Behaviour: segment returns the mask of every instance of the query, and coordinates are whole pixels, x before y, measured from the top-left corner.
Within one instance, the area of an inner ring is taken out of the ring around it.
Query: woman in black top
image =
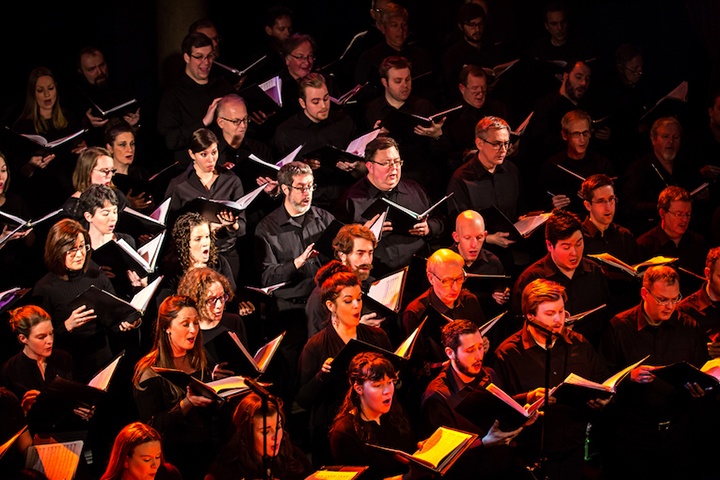
[[[44,260],[49,272],[35,284],[32,294],[33,300],[51,316],[57,345],[73,356],[73,377],[80,382],[87,382],[95,374],[109,363],[113,356],[109,343],[109,333],[113,319],[105,318],[98,318],[93,309],[83,305],[73,310],[69,307],[70,302],[92,285],[115,295],[114,287],[103,271],[90,267],[90,241],[88,233],[79,222],[67,218],[59,221],[51,227],[46,240]]]
[[[155,372],[152,367],[172,368],[183,371],[203,382],[210,382],[212,378],[202,343],[202,332],[199,327],[199,316],[194,302],[190,297],[172,295],[166,298],[159,307],[153,349],[136,364],[133,381],[135,402],[141,421],[152,426],[162,434],[164,439],[164,451],[169,461],[181,471],[185,480],[196,480],[202,478],[219,448],[229,437],[228,426],[229,414],[223,419],[223,411],[215,401],[196,393],[188,387],[183,390]]]
[[[382,355],[371,352],[364,352],[355,356],[351,362],[348,371],[350,387],[330,430],[330,444],[335,463],[340,465],[369,466],[368,470],[363,474],[363,478],[375,480],[408,473],[408,466],[394,459],[392,455],[365,445],[369,443],[413,453],[417,448],[416,440],[410,426],[408,418],[401,406],[394,397],[397,374],[391,362]]]
[[[223,448],[211,466],[205,480],[232,480],[240,478],[255,479],[265,478],[263,450],[266,452],[271,478],[285,480],[302,480],[312,473],[313,469],[305,454],[292,442],[284,427],[286,422],[282,400],[271,395],[267,400],[267,414],[263,420],[263,403],[261,397],[251,392],[238,403],[233,416],[233,423],[236,430],[232,438]]]
[[[329,444],[327,439],[329,428],[347,390],[347,380],[343,372],[332,372],[332,361],[352,338],[392,351],[392,347],[388,336],[381,328],[360,324],[362,308],[362,294],[360,281],[350,268],[333,259],[316,273],[315,281],[321,288],[321,296],[323,303],[330,313],[330,322],[325,328],[310,338],[301,353],[299,364],[299,389],[296,399],[299,405],[310,411],[312,454],[314,464],[317,469],[331,460]]]

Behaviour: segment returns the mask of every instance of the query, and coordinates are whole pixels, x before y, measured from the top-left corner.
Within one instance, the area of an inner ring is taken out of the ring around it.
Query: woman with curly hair
[[[100,480],[182,480],[182,476],[176,467],[165,461],[162,449],[162,437],[154,428],[141,422],[134,422],[123,427],[115,438],[107,467]]]
[[[160,271],[164,275],[163,284],[158,293],[158,304],[166,297],[175,293],[182,277],[186,272],[194,268],[208,267],[225,276],[230,285],[229,291],[235,293],[236,287],[230,267],[226,259],[219,255],[215,243],[215,234],[210,227],[209,221],[199,214],[194,212],[188,212],[178,217],[174,224],[172,230],[172,237],[173,243],[170,250],[163,260]]]
[[[205,383],[212,380],[202,343],[202,332],[199,327],[199,315],[194,301],[190,297],[172,295],[166,298],[159,307],[152,350],[137,362],[133,378],[134,398],[140,420],[152,426],[162,434],[165,440],[165,452],[169,460],[179,468],[186,480],[202,478],[219,447],[229,438],[226,431],[230,414],[223,415],[224,410],[216,402],[193,391],[189,386],[184,391],[155,372],[152,367],[179,369]]]
[[[333,260],[318,270],[315,279],[316,283],[321,289],[321,299],[330,316],[330,320],[325,328],[310,338],[301,353],[299,363],[299,390],[295,399],[299,405],[310,411],[311,448],[314,465],[318,468],[331,461],[330,448],[328,441],[329,428],[346,391],[347,385],[344,375],[331,375],[332,361],[352,338],[392,351],[391,343],[385,331],[378,327],[360,324],[363,300],[360,280],[352,270],[337,260]]]
[[[274,396],[270,396],[267,401],[267,413],[263,422],[263,405],[261,397],[251,392],[238,403],[233,416],[233,423],[236,429],[232,438],[223,448],[213,463],[205,480],[231,480],[239,478],[259,479],[266,478],[264,459],[269,459],[268,466],[272,479],[293,480],[302,480],[312,473],[313,468],[306,456],[291,440],[284,428],[286,422],[282,400]],[[262,456],[264,450],[267,456]]]
[[[330,433],[330,443],[333,457],[336,463],[341,465],[370,466],[362,477],[371,480],[385,478],[408,473],[408,466],[395,460],[393,456],[367,446],[369,443],[410,452],[417,450],[417,444],[406,413],[394,397],[397,374],[393,365],[388,359],[377,353],[366,352],[355,355],[348,369],[348,376],[350,387],[332,425]]]
[[[203,342],[211,364],[216,365],[221,362],[213,346],[212,340],[225,331],[235,332],[243,345],[248,346],[246,331],[242,317],[238,314],[227,311],[226,306],[233,300],[234,295],[229,282],[225,276],[208,267],[199,267],[188,270],[181,279],[177,291],[178,295],[188,296],[196,302],[200,321],[199,325],[203,336]]]

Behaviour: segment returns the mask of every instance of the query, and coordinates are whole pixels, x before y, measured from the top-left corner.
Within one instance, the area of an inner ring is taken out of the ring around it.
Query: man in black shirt
[[[167,149],[173,152],[174,159],[178,161],[178,170],[185,170],[191,161],[187,151],[193,134],[198,128],[207,127],[213,122],[217,103],[222,96],[234,92],[233,86],[223,78],[210,75],[215,56],[212,40],[202,33],[193,33],[185,36],[182,43],[183,58],[185,62],[185,69],[174,85],[165,90],[160,100],[157,121],[157,131],[163,138]]]
[[[330,259],[318,257],[318,252],[313,249],[314,243],[334,218],[332,214],[312,205],[312,198],[315,185],[311,168],[303,162],[290,162],[278,171],[278,182],[284,197],[283,204],[259,222],[255,231],[257,264],[262,286],[270,286],[286,282],[287,284],[273,292],[274,303],[270,303],[266,318],[274,320],[269,327],[271,336],[286,330],[286,335],[280,347],[285,364],[276,363],[280,376],[278,388],[285,399],[292,401],[294,393],[295,371],[300,352],[307,339],[307,329],[304,309],[306,301],[314,286],[314,277],[321,265]]]
[[[382,202],[383,197],[417,213],[424,213],[431,205],[428,196],[421,185],[411,180],[401,179],[403,161],[400,157],[398,145],[391,137],[379,136],[365,147],[365,155],[367,175],[350,187],[341,199],[337,213],[338,218],[345,223],[363,223],[377,220],[379,213],[389,207]],[[430,245],[436,243],[443,230],[443,219],[432,211],[427,218],[412,220],[403,213],[394,207],[390,207],[389,219],[382,228],[382,235],[375,253],[377,275],[383,275],[408,265],[415,253],[427,255],[430,250]]]
[[[593,346],[596,346],[609,318],[607,311],[613,307],[606,278],[598,264],[591,260],[583,257],[584,245],[580,219],[575,215],[563,210],[555,210],[545,223],[545,232],[547,255],[529,266],[518,278],[513,288],[511,310],[519,315],[522,310],[522,292],[526,285],[538,278],[551,280],[563,286],[567,294],[566,308],[573,315],[579,314],[604,304],[606,307],[583,318],[572,328],[587,338]]]

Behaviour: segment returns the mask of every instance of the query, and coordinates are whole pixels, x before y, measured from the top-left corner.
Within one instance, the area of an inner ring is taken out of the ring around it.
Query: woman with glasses
[[[114,175],[116,171],[114,165],[112,156],[108,150],[102,147],[97,147],[93,146],[86,149],[79,155],[72,176],[72,181],[75,191],[62,205],[63,210],[78,220],[83,220],[82,212],[77,212],[77,206],[80,195],[91,185],[95,184],[108,186],[113,188],[118,198],[118,211],[121,212],[128,204],[127,200],[124,194],[116,188],[112,181]]]
[[[210,129],[200,128],[193,133],[188,150],[192,163],[192,167],[173,179],[168,186],[165,195],[165,199],[170,198],[169,217],[169,225],[180,213],[188,210],[190,202],[200,197],[212,200],[237,201],[244,194],[241,180],[234,172],[217,165],[218,155],[218,138]],[[240,270],[239,256],[235,247],[238,237],[245,235],[246,223],[244,211],[236,214],[229,210],[223,210],[208,224],[215,235],[215,243],[218,253],[229,262],[232,272],[229,276],[234,283]]]
[[[410,452],[417,450],[416,440],[408,418],[395,396],[397,373],[391,362],[380,354],[367,352],[356,355],[351,362],[347,372],[350,387],[346,391],[343,402],[333,422],[330,432],[330,442],[334,463],[343,465],[370,466],[362,477],[372,480],[378,480],[408,474],[408,466],[396,460],[392,456],[368,446],[368,443]]]
[[[50,228],[46,241],[44,258],[48,273],[35,284],[32,294],[33,301],[51,316],[58,347],[70,353],[73,357],[73,378],[82,382],[86,382],[112,359],[112,353],[109,342],[109,329],[103,325],[110,324],[113,320],[98,318],[93,309],[83,305],[73,310],[68,306],[72,300],[92,285],[115,295],[114,287],[104,272],[92,266],[90,240],[87,230],[76,220],[66,218],[59,221]]]
[[[378,327],[372,327],[360,323],[363,301],[360,281],[352,270],[335,259],[320,268],[315,277],[316,284],[321,288],[321,299],[330,315],[330,320],[325,328],[310,338],[301,353],[299,363],[299,390],[295,399],[299,405],[310,411],[311,447],[313,462],[317,468],[332,461],[328,440],[329,427],[346,391],[346,379],[342,372],[332,372],[332,361],[352,338],[391,351],[391,343],[385,331]]]
[[[250,393],[238,403],[233,416],[233,423],[236,430],[232,438],[223,448],[211,466],[205,480],[233,480],[239,478],[250,478],[255,479],[266,478],[265,459],[271,474],[270,478],[286,480],[303,480],[314,471],[305,453],[293,443],[285,429],[286,417],[283,410],[283,401],[279,398],[271,395],[267,400],[267,412],[263,417],[263,400],[256,393]]]
[[[227,278],[213,269],[206,267],[192,268],[184,274],[178,286],[177,294],[190,297],[196,302],[200,321],[199,325],[203,335],[203,341],[210,364],[217,366],[223,361],[217,354],[211,341],[224,332],[229,331],[236,333],[242,344],[249,350],[244,322],[240,315],[226,310],[227,305],[233,300],[234,294]]]

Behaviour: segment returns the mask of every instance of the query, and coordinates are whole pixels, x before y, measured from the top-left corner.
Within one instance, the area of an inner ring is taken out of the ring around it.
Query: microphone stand
[[[267,452],[267,426],[268,408],[270,393],[256,381],[246,376],[244,380],[253,393],[257,394],[261,399],[262,424],[263,428],[263,451],[262,455],[263,471],[263,480],[272,480],[272,459]]]
[[[551,362],[551,352],[552,338],[559,335],[546,327],[530,320],[526,319],[527,323],[543,333],[545,337],[545,372],[544,385],[545,389],[544,394],[544,408],[547,409],[549,405],[550,375],[551,369],[550,360]],[[545,453],[545,437],[547,417],[543,419],[541,430],[540,445],[540,455],[538,460],[532,467],[527,467],[534,479],[538,479],[534,472],[539,471],[542,479],[549,480],[549,478],[543,471],[546,460]]]

